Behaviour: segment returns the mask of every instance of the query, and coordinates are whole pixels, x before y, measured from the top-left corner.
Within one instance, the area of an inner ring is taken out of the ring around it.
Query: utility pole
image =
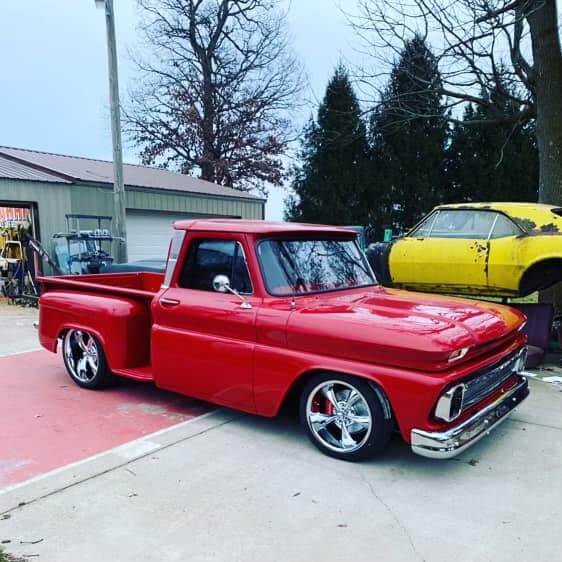
[[[125,195],[121,128],[117,49],[113,0],[95,0],[96,6],[105,8],[106,23],[110,98],[113,153],[114,187],[113,234],[117,237],[114,249],[114,257],[119,264],[127,262],[126,228]]]

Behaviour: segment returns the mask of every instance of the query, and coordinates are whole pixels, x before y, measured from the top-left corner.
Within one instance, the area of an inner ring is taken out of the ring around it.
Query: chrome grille
[[[463,405],[463,409],[479,401],[498,388],[515,372],[521,368],[520,360],[524,358],[526,349],[522,348],[514,352],[500,362],[480,371],[463,381],[465,385],[465,391]]]

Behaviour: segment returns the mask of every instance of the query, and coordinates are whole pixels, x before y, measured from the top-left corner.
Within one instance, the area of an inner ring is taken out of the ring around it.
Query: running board
[[[116,375],[121,376],[135,380],[143,382],[153,382],[154,378],[152,373],[152,369],[151,365],[147,365],[142,367],[125,369],[113,369],[112,373]]]

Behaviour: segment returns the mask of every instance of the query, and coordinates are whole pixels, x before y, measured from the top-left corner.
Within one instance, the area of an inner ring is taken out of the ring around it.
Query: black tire
[[[562,281],[562,260],[552,260],[543,262],[530,267],[522,276],[519,287],[519,296],[524,297],[536,291],[544,290],[549,288],[555,284]]]
[[[368,382],[356,377],[340,374],[324,373],[312,377],[304,387],[300,399],[299,411],[301,423],[311,442],[321,451],[327,455],[341,460],[356,461],[373,457],[384,450],[392,434],[394,427],[394,420],[385,418],[385,409],[378,394]],[[328,387],[332,385],[332,400],[328,399],[325,391],[330,394]],[[335,419],[324,425],[329,418]],[[334,397],[338,407],[334,408]],[[366,423],[368,416],[371,420]],[[352,390],[358,393],[353,395]],[[324,405],[319,403],[325,401]],[[355,445],[350,444],[354,441]]]
[[[98,339],[87,331],[81,330],[68,330],[65,334],[63,339],[62,352],[64,364],[67,371],[72,380],[80,387],[93,390],[101,389],[106,387],[112,382],[112,376],[109,370],[103,349]],[[84,363],[80,363],[83,358]]]
[[[392,247],[392,242],[379,242],[371,244],[367,249],[366,256],[368,261],[379,283],[386,287],[391,287],[393,286],[389,263],[390,252]]]

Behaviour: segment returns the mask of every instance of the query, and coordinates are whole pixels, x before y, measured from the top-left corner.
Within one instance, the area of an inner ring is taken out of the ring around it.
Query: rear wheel
[[[111,378],[103,350],[97,338],[88,332],[81,330],[69,330],[65,335],[63,342],[63,358],[65,366],[70,376],[78,386],[90,389],[96,389],[105,387],[110,382]]]
[[[561,281],[562,281],[562,260],[548,260],[531,266],[523,275],[519,285],[519,296],[523,297],[540,290],[544,290]]]
[[[393,421],[385,417],[384,409],[376,392],[367,382],[357,378],[345,375],[324,374],[316,376],[308,382],[303,391],[300,402],[300,412],[301,422],[313,444],[326,454],[339,459],[353,461],[368,458],[382,451],[388,443],[393,429]]]

